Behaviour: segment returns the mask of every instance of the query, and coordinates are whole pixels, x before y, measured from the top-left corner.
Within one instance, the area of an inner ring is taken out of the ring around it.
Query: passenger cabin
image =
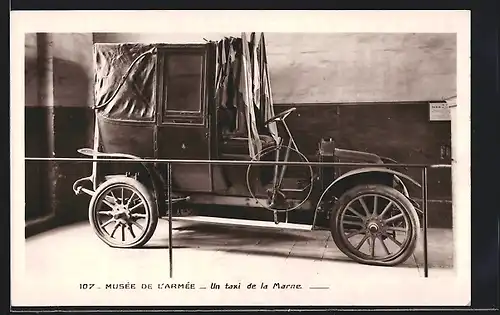
[[[264,35],[257,36],[253,32],[248,38],[244,32],[240,38],[231,37],[203,44],[142,44],[132,43],[94,44],[95,66],[95,106],[101,146],[100,150],[107,153],[125,153],[144,158],[203,160],[224,159],[248,160],[256,156],[259,151],[275,144],[278,138],[276,124],[265,126],[263,122],[274,115]],[[247,195],[248,189],[243,186],[246,167],[222,166],[203,164],[174,164],[173,169],[173,183],[177,190],[188,192],[216,192]]]

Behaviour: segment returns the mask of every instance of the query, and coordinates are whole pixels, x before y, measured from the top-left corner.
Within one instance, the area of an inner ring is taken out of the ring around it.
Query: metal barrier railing
[[[398,164],[356,163],[332,162],[315,162],[317,161],[301,162],[267,161],[229,160],[192,160],[170,159],[123,158],[50,158],[25,157],[25,161],[75,162],[93,163],[97,162],[102,163],[155,163],[166,164],[167,170],[167,196],[168,204],[167,208],[168,212],[169,232],[169,263],[170,277],[173,278],[173,256],[172,231],[172,164],[196,164],[219,165],[240,165],[244,166],[253,165],[272,166],[277,165],[302,166],[325,166],[348,167],[370,167],[374,166],[380,168],[414,168],[421,169],[421,182],[423,222],[423,245],[424,267],[424,277],[428,278],[428,174],[428,169],[451,169],[451,164]]]

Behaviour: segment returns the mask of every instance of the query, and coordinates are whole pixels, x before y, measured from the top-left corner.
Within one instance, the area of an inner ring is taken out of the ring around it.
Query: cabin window
[[[205,64],[205,56],[204,51],[181,51],[167,52],[164,59],[164,95],[163,99],[164,105],[164,121],[171,123],[203,124],[204,120],[204,88]]]

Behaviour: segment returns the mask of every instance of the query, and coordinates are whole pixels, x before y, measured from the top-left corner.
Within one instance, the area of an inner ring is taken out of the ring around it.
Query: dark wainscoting
[[[49,193],[47,185],[48,167],[47,163],[31,162],[25,162],[25,221],[29,221],[50,215],[51,211],[48,195]],[[36,107],[25,107],[25,155],[28,157],[44,157],[48,156],[48,135],[49,133],[47,123],[49,116],[47,109]]]
[[[342,104],[275,104],[275,112],[279,112],[295,106],[296,111],[288,117],[287,122],[301,151],[308,156],[313,157],[316,153],[320,139],[324,137],[330,137],[334,139],[337,147],[347,149],[365,151],[391,158],[401,163],[416,163],[447,164],[451,162],[450,150],[451,146],[451,122],[439,122],[429,121],[429,107],[428,102],[406,102],[404,103],[376,103]],[[429,183],[428,190],[430,202],[429,207],[429,225],[433,227],[452,227],[451,198],[451,169],[434,169],[429,171]],[[406,173],[421,182],[421,170],[414,169],[406,171]]]
[[[26,201],[25,218],[27,223],[34,222],[52,214],[52,220],[41,220],[45,226],[52,226],[64,224],[86,219],[87,213],[88,198],[75,195],[72,190],[72,184],[77,179],[89,175],[91,171],[90,163],[44,162],[28,161],[26,165],[25,177],[26,181]],[[93,118],[92,111],[86,107],[53,107],[53,113],[46,107],[25,107],[25,154],[29,157],[49,157],[50,139],[52,139],[56,157],[81,157],[76,150],[83,147],[92,146]],[[28,235],[46,228],[28,224],[32,229],[26,231]],[[49,120],[53,114],[54,129],[51,131]],[[51,194],[57,197],[51,199]]]

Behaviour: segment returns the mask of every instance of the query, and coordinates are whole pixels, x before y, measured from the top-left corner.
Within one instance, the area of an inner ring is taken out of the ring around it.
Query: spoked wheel
[[[272,165],[266,166],[250,164],[247,169],[246,179],[247,181],[247,187],[251,195],[261,207],[278,212],[285,212],[294,210],[300,207],[309,197],[312,191],[313,183],[313,171],[311,165]],[[267,161],[308,162],[308,159],[299,151],[291,147],[283,145],[266,148],[258,153],[254,160]],[[259,178],[262,187],[265,191],[260,191],[252,188],[251,182],[253,178]],[[267,202],[260,201],[265,198]],[[272,180],[276,177],[276,181]]]
[[[157,206],[149,190],[142,184],[133,178],[125,177],[117,177],[104,182],[95,192],[90,202],[89,209],[89,220],[95,232],[99,238],[111,247],[128,248],[142,246],[151,238],[156,228],[159,216]]]
[[[397,265],[407,260],[413,253],[417,244],[418,236],[420,229],[418,216],[411,202],[402,194],[392,187],[381,185],[368,185],[355,187],[343,194],[333,208],[331,218],[331,230],[334,241],[339,249],[350,258],[360,263],[372,265],[389,266]]]

